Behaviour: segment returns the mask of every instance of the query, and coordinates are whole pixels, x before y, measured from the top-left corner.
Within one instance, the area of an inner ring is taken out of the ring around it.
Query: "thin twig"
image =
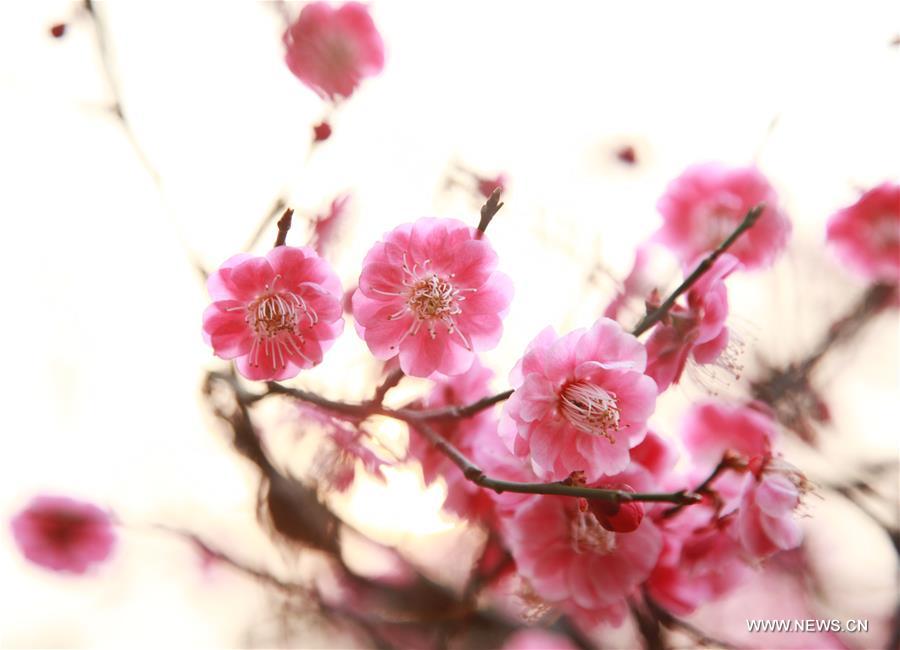
[[[258,225],[252,236],[248,240],[244,246],[244,250],[249,250],[253,249],[262,237],[269,226],[284,209],[287,205],[285,199],[279,196],[273,203],[269,210]]]
[[[632,331],[633,336],[639,336],[665,317],[677,299],[695,283],[710,269],[717,259],[731,247],[743,233],[751,228],[759,218],[765,209],[764,204],[759,204],[749,210],[740,224],[718,247],[703,260],[700,264],[658,307],[644,317]]]
[[[292,223],[293,209],[288,207],[284,211],[277,224],[278,232],[274,246],[277,247],[286,245],[286,239]]]
[[[502,193],[502,188],[497,187],[492,193],[482,207],[480,213],[480,221],[477,230],[476,238],[481,239],[487,228],[490,223],[499,210],[503,207],[504,203],[499,200]]]
[[[405,374],[400,368],[396,368],[385,376],[382,382],[376,389],[370,404],[381,406],[388,392],[399,384]]]
[[[691,493],[700,497],[710,493],[712,483],[725,471],[729,469],[736,469],[740,467],[741,460],[727,451],[713,470]],[[663,511],[662,518],[670,518],[677,514],[683,508],[685,504],[678,504]]]

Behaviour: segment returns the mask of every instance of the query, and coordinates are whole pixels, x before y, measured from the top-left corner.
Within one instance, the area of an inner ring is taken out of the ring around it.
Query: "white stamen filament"
[[[586,433],[606,437],[611,443],[615,443],[614,435],[620,428],[620,416],[616,395],[589,382],[580,381],[568,384],[560,393],[559,402],[560,411],[575,428]]]
[[[314,326],[318,321],[317,312],[298,295],[290,291],[274,292],[267,285],[265,292],[247,306],[245,320],[254,332],[255,337],[249,353],[250,365],[258,368],[260,352],[271,360],[272,369],[285,368],[289,355],[294,354],[311,363],[310,359],[302,352],[301,346],[306,342],[301,329]]]

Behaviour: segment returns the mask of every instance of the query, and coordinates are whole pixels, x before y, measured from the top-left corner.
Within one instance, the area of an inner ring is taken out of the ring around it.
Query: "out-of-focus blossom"
[[[777,193],[756,167],[730,168],[717,164],[709,163],[688,168],[683,174],[671,182],[658,203],[658,209],[663,218],[663,225],[655,236],[656,240],[669,247],[685,266],[692,264],[701,256],[712,251],[736,229],[751,208],[764,202],[766,207],[754,226],[744,233],[729,250],[748,270],[770,266],[785,247],[791,231],[791,224],[778,205]]]
[[[647,269],[650,257],[649,245],[641,245],[636,249],[634,261],[631,270],[622,283],[622,288],[610,302],[605,309],[603,315],[608,318],[617,319],[621,310],[631,298],[644,297],[650,292],[652,279],[648,276]]]
[[[313,142],[316,143],[327,140],[332,135],[332,129],[330,125],[327,121],[323,121],[320,123],[313,126]]]
[[[473,520],[484,519],[493,511],[493,504],[489,492],[465,478],[462,472],[444,453],[437,449],[419,432],[411,430],[409,434],[409,455],[421,462],[425,483],[430,484],[442,476],[447,484],[447,496],[444,504],[445,508],[463,518]],[[494,374],[476,359],[471,368],[462,375],[440,378],[425,401],[424,406],[428,409],[463,405],[473,402],[489,393],[489,382]],[[465,455],[471,458],[479,441],[488,436],[496,437],[496,418],[486,409],[471,418],[440,420],[429,423],[433,428]]]
[[[313,225],[313,234],[311,244],[318,254],[323,256],[333,244],[340,229],[348,213],[348,207],[351,197],[348,193],[337,197],[331,202],[327,213],[316,218]]]
[[[323,98],[349,97],[364,78],[379,74],[384,66],[384,45],[366,6],[356,2],[348,2],[336,8],[324,2],[313,2],[305,5],[296,21],[288,28],[283,37],[286,50],[285,60],[291,72]]]
[[[568,638],[542,629],[533,628],[520,630],[514,633],[507,638],[502,646],[502,650],[576,650],[576,646],[571,643]]]
[[[830,217],[827,226],[827,240],[843,263],[864,278],[874,281],[897,282],[900,278],[900,184],[884,183],[864,193],[856,203],[837,212]]]
[[[599,612],[622,604],[647,577],[657,561],[662,545],[660,533],[649,518],[644,518],[633,532],[615,532],[603,526],[583,499],[540,495],[531,497],[515,511],[502,517],[501,528],[520,573],[527,579],[538,595],[550,602],[565,607],[569,604],[585,610]],[[615,479],[617,483],[626,482],[641,490],[650,483],[649,473],[638,468],[626,474]]]
[[[508,175],[501,173],[494,177],[487,177],[475,176],[478,192],[485,198],[489,198],[495,190],[505,191],[509,182]]]
[[[54,38],[58,39],[63,37],[67,30],[67,25],[64,23],[57,23],[52,25],[49,31],[50,35]]]
[[[745,551],[755,558],[762,559],[782,550],[798,547],[802,539],[802,530],[793,515],[806,489],[806,480],[799,471],[778,458],[766,458],[745,475],[735,527],[735,533]]]
[[[740,455],[747,459],[768,455],[777,436],[775,425],[770,415],[750,406],[731,405],[715,401],[708,401],[694,404],[684,416],[681,423],[681,438],[699,471],[707,471],[718,463],[727,450]]]
[[[631,461],[638,463],[645,468],[658,480],[666,476],[675,465],[678,458],[678,453],[670,443],[652,430],[648,430],[642,442],[630,450]]]
[[[235,359],[238,371],[246,378],[257,380],[280,380],[296,376],[301,370],[321,363],[324,353],[343,330],[340,283],[333,271],[312,249],[277,246],[263,257],[241,254],[233,256],[208,278],[207,287],[213,302],[203,314],[203,332],[205,341],[211,345],[216,355],[224,359]]]
[[[750,571],[743,559],[740,545],[728,531],[734,522],[730,519],[716,520],[710,508],[704,504],[690,506],[681,511],[674,520],[663,520],[660,524],[664,542],[662,553],[647,583],[649,593],[653,599],[669,611],[679,616],[688,615],[701,605],[722,596],[735,588],[749,576]]]
[[[646,374],[653,378],[661,393],[673,383],[678,383],[689,357],[702,364],[715,362],[728,344],[729,332],[725,325],[728,314],[728,295],[723,279],[740,266],[736,258],[726,253],[719,257],[713,265],[689,290],[687,296],[687,305],[677,304],[670,309],[665,321],[656,326],[646,343],[648,360]]]
[[[529,345],[523,358],[517,363],[510,376],[511,385],[517,390],[505,404],[500,429],[501,437],[515,455],[533,461],[540,476],[545,479],[560,480],[577,471],[584,471],[587,482],[593,482],[603,475],[621,472],[629,461],[629,448],[640,441],[645,433],[647,420],[654,410],[657,390],[654,382],[644,374],[646,353],[643,345],[614,321],[602,317],[589,329],[579,329],[559,338],[550,326],[542,331]]]
[[[477,239],[475,229],[456,220],[424,218],[412,224],[405,224],[388,233],[369,252],[364,261],[358,289],[353,295],[352,304],[357,330],[377,358],[385,360],[399,353],[401,368],[406,374],[426,378],[436,372],[445,375],[458,375],[467,371],[474,363],[476,352],[494,348],[502,334],[502,321],[512,298],[512,283],[506,275],[496,270],[497,256],[485,238]]]
[[[13,517],[10,524],[13,538],[26,559],[44,568],[61,573],[84,574],[93,566],[103,563],[109,558],[116,544],[116,536],[109,514],[92,504],[60,496],[37,496],[25,508]]]
[[[616,157],[621,163],[629,165],[635,165],[637,162],[637,156],[635,148],[631,145],[625,145],[618,148],[615,153]]]

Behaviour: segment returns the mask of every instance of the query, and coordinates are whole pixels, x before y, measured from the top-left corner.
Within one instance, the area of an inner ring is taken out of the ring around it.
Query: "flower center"
[[[579,509],[570,517],[570,539],[572,548],[576,554],[593,553],[601,555],[605,555],[613,551],[616,546],[616,534],[601,525],[594,514],[589,511],[585,512]]]
[[[581,381],[568,384],[561,393],[559,406],[562,413],[575,428],[586,433],[606,437],[611,443],[615,442],[614,433],[620,429],[620,414],[615,394],[608,392],[596,385],[589,382]]]
[[[274,292],[267,286],[265,292],[247,305],[245,319],[256,335],[250,351],[250,365],[258,367],[260,351],[271,360],[273,370],[279,365],[283,368],[287,362],[287,353],[293,352],[309,362],[299,347],[305,342],[301,330],[304,317],[311,327],[318,322],[318,315],[301,297],[290,291]]]
[[[419,320],[446,319],[462,312],[461,308],[456,303],[456,299],[459,293],[449,282],[433,274],[429,277],[418,280],[410,289],[408,303],[410,310]]]

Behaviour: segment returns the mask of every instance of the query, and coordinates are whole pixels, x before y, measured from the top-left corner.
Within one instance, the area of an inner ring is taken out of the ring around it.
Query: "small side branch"
[[[478,231],[477,236],[478,240],[482,237],[490,223],[499,210],[503,207],[504,203],[499,200],[503,189],[499,187],[495,189],[482,207],[480,213],[480,221],[477,229]]]
[[[678,298],[692,286],[710,269],[717,259],[731,247],[741,235],[752,227],[762,214],[765,208],[765,204],[760,204],[750,209],[738,227],[711,253],[703,260],[700,264],[658,307],[644,317],[632,331],[633,336],[640,336],[665,317]]]
[[[277,247],[285,245],[287,236],[292,224],[293,209],[288,207],[284,211],[277,224],[278,232],[274,247]]]

